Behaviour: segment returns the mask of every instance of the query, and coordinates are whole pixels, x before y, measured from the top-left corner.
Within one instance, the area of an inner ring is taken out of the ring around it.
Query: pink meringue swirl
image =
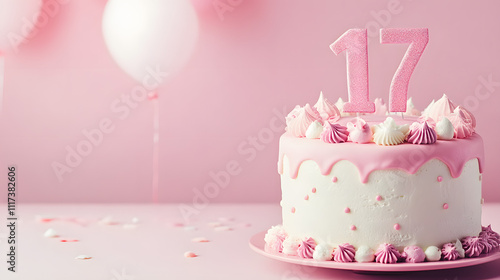
[[[424,261],[426,256],[424,252],[420,247],[412,245],[413,246],[409,246],[405,247],[403,252],[400,257],[405,259],[405,262],[414,263],[419,263]]]
[[[497,250],[500,246],[500,235],[491,229],[491,224],[486,227],[482,226],[482,230],[479,235],[484,241],[492,247],[490,248],[486,248],[485,246],[485,253],[489,253],[491,251]]]
[[[355,248],[351,245],[349,243],[345,243],[340,245],[334,250],[333,255],[333,260],[336,262],[340,262],[344,263],[349,262],[353,262],[355,258]]]
[[[437,134],[434,129],[427,124],[427,122],[423,121],[425,122],[421,123],[416,122],[411,125],[409,134],[407,136],[407,141],[413,144],[432,144],[436,142],[437,138]]]
[[[347,130],[347,128],[339,124],[333,124],[327,121],[326,121],[324,125],[324,130],[321,134],[320,136],[321,140],[327,143],[342,143],[347,141],[349,133]]]
[[[377,115],[385,116],[387,112],[387,107],[383,99],[381,98],[375,98],[374,102],[375,106],[375,112],[372,114]]]
[[[485,248],[485,240],[477,236],[472,237],[468,236],[469,237],[466,237],[461,240],[465,254],[468,257],[477,257],[482,253]]]
[[[288,114],[286,118],[287,130],[291,133],[296,137],[305,137],[306,132],[311,123],[317,120],[321,121],[321,117],[319,113],[316,109],[312,107],[307,103],[303,108],[297,106]]]
[[[470,136],[474,133],[474,129],[472,125],[472,120],[465,115],[464,111],[463,111],[458,108],[454,110],[456,111],[452,114],[448,117],[454,128],[454,138],[460,138],[460,139],[469,137]]]
[[[473,114],[469,111],[460,105],[459,105],[454,109],[457,110],[457,109],[463,112],[466,118],[471,124],[474,129],[476,126],[476,120]]]
[[[313,256],[314,250],[317,244],[316,243],[313,238],[306,238],[301,241],[301,242],[298,249],[297,250],[298,256],[302,258],[309,258],[309,259],[313,258]]]
[[[426,112],[428,117],[432,118],[435,122],[439,122],[440,121],[442,117],[446,117],[450,115],[455,109],[456,106],[453,103],[447,96],[446,94],[443,94],[442,98],[438,100],[429,108],[427,112]]]
[[[335,122],[339,120],[341,116],[341,114],[338,108],[324,97],[322,91],[319,98],[317,102],[314,106],[320,114],[321,118],[325,121]]]
[[[387,243],[384,243],[379,246],[375,254],[375,261],[379,263],[389,264],[393,264],[396,263],[401,256],[397,249],[392,245]]]
[[[448,243],[444,244],[441,250],[442,254],[442,259],[444,260],[451,261],[455,260],[459,258],[459,254],[454,244],[452,243]]]
[[[372,132],[370,127],[363,119],[359,118],[354,118],[355,122],[348,122],[347,125],[347,129],[349,133],[349,139],[353,142],[362,144],[371,142],[372,138]]]

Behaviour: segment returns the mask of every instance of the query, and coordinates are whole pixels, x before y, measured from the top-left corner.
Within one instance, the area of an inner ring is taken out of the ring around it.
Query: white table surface
[[[248,242],[251,236],[281,222],[280,207],[276,204],[210,204],[197,215],[184,227],[175,223],[184,223],[178,205],[170,204],[150,205],[142,204],[17,204],[18,230],[17,273],[7,271],[6,255],[8,245],[6,241],[7,229],[6,225],[0,226],[0,279],[45,280],[95,280],[213,279],[275,279],[286,280],[315,279],[500,279],[500,260],[473,267],[439,271],[391,274],[360,274],[348,271],[305,267],[272,260],[253,252],[249,247]],[[491,224],[495,230],[500,231],[500,203],[483,205],[483,225]],[[56,238],[45,238],[43,233],[50,228],[54,229],[60,236]],[[216,222],[229,227],[229,231],[219,231],[209,224]],[[98,220],[111,215],[116,224],[100,224]],[[205,237],[211,241],[207,243],[197,243],[190,241],[197,237]],[[185,251],[191,251],[200,255],[195,258],[184,258]],[[88,260],[75,260],[78,255],[87,255],[93,258]],[[0,212],[7,213],[7,206],[0,203]],[[61,239],[78,239],[78,242],[60,242]],[[50,222],[40,222],[43,217],[56,219]],[[138,223],[131,226],[133,218],[138,218]],[[3,222],[7,224],[6,214],[2,214]]]

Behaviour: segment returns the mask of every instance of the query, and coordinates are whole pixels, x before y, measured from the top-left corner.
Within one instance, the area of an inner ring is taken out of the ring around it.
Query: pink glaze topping
[[[380,245],[375,253],[375,261],[379,263],[389,264],[393,264],[396,263],[401,256],[400,254],[394,246],[390,244],[385,243]]]
[[[327,121],[324,125],[324,129],[320,136],[320,138],[323,142],[328,143],[343,143],[347,141],[349,133],[348,134],[347,128],[339,124],[333,123],[331,123]]]
[[[307,104],[303,107],[297,106],[287,115],[286,119],[287,129],[290,133],[296,137],[305,137],[308,128],[316,119],[321,121],[321,117],[318,111],[313,107]]]
[[[351,211],[349,207],[346,207],[344,210],[345,213],[350,213]]]
[[[341,114],[338,108],[332,103],[325,98],[322,92],[321,92],[319,98],[317,102],[314,106],[320,114],[321,118],[325,121],[335,122],[339,120],[341,116]]]
[[[336,183],[338,180],[338,178],[334,176],[332,179],[332,182]]]
[[[454,244],[452,243],[446,243],[448,244],[444,244],[442,250],[441,248],[442,255],[442,259],[444,260],[451,261],[455,260],[459,258],[459,254]]]
[[[354,225],[351,225],[350,228],[353,232],[355,230],[358,228]]]
[[[424,261],[426,256],[424,252],[420,247],[416,246],[409,246],[405,247],[403,252],[400,256],[405,259],[405,262],[412,263],[419,263]]]
[[[458,138],[460,139],[469,137],[475,133],[474,128],[472,124],[472,120],[465,115],[464,111],[460,110],[461,109],[457,107],[457,108],[453,114],[448,117],[454,128],[454,138]]]
[[[477,257],[482,253],[485,248],[485,240],[477,236],[472,237],[468,236],[461,240],[465,254],[468,257]]]
[[[401,228],[400,224],[398,223],[397,222],[394,226],[395,231],[396,230],[400,230]]]
[[[362,144],[371,142],[372,138],[372,132],[370,126],[364,120],[360,118],[356,118],[352,122],[348,122],[347,125],[347,129],[349,133],[349,138],[352,142]]]
[[[420,123],[416,122],[411,125],[409,134],[407,136],[407,140],[409,143],[416,144],[434,144],[437,140],[437,134],[433,128],[429,126],[427,122],[423,121],[425,122]]]
[[[302,240],[297,250],[297,253],[299,257],[304,258],[309,258],[309,259],[313,258],[313,256],[314,250],[317,244],[316,243],[313,238],[307,238]]]
[[[443,209],[448,209],[449,207],[450,206],[446,203],[443,204]]]
[[[453,178],[459,177],[466,162],[472,159],[478,158],[481,173],[483,163],[484,151],[482,138],[476,132],[466,139],[456,139],[448,141],[438,141],[432,145],[414,145],[407,143],[394,146],[379,146],[373,143],[361,145],[349,142],[338,145],[331,145],[315,139],[306,139],[294,137],[287,132],[280,137],[280,153],[278,165],[278,172],[283,175],[283,158],[286,154],[288,159],[291,178],[297,178],[298,170],[303,161],[312,160],[317,163],[323,175],[328,175],[336,162],[343,160],[349,160],[359,169],[361,182],[366,183],[371,172],[376,170],[395,169],[400,169],[408,173],[413,174],[424,164],[432,159],[438,159],[447,165]]]
[[[349,262],[353,262],[355,257],[355,248],[351,245],[349,243],[345,243],[340,245],[334,250],[333,255],[333,260],[336,262],[340,262],[344,263]]]

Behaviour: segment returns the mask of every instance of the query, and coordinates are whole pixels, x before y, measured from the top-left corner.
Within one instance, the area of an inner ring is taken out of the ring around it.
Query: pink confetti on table
[[[332,179],[332,182],[336,183],[338,180],[338,178],[334,176]]]
[[[64,243],[69,242],[79,242],[79,240],[73,239],[68,240],[66,239],[62,239],[59,241]]]
[[[88,260],[92,259],[92,257],[85,255],[80,255],[76,257],[75,258],[75,259],[80,260]]]
[[[196,237],[198,238],[194,238],[190,241],[197,243],[206,243],[211,241],[206,238],[202,237]]]
[[[376,199],[377,201],[381,201],[382,200],[382,196],[378,195],[377,194]]]
[[[443,181],[443,177],[439,176],[438,175],[437,180],[438,182],[442,182]]]
[[[292,207],[291,209],[291,213],[295,213],[296,210],[295,207]]]
[[[316,193],[316,188],[312,188],[312,193]]]
[[[232,227],[226,226],[217,226],[219,227],[215,227],[214,230],[217,231],[232,231],[233,229]]]
[[[407,96],[408,89],[410,78],[429,40],[428,29],[426,28],[414,28],[410,29],[404,28],[385,28],[380,30],[380,43],[385,44],[403,44],[408,43],[410,44],[392,80],[390,88],[389,105],[389,112],[406,112]]]
[[[353,231],[357,229],[358,228],[354,225],[351,225],[350,229]]]
[[[189,251],[188,251],[184,253],[184,257],[187,258],[194,258],[198,256],[198,255],[193,252]]]
[[[369,101],[368,72],[368,58],[367,35],[367,29],[349,29],[332,44],[330,46],[331,50],[337,55],[346,50],[348,92],[349,100],[344,104],[343,109],[344,112],[362,112],[371,113],[375,112],[375,104]]]
[[[394,226],[395,231],[396,230],[400,230],[401,228],[401,227],[397,222]]]
[[[307,195],[305,195],[304,200],[308,200],[309,198],[309,196]]]
[[[349,207],[346,207],[344,210],[345,213],[350,213],[351,211]]]
[[[445,210],[449,208],[449,205],[446,203],[443,204],[443,209],[445,209]]]

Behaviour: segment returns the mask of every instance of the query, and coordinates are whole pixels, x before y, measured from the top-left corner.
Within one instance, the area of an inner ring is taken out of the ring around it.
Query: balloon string
[[[4,82],[5,64],[5,58],[2,52],[0,52],[0,112],[2,111],[3,105],[4,86]]]
[[[158,188],[159,182],[159,107],[158,96],[155,91],[151,99],[153,104],[153,171],[152,178],[153,202],[158,204],[159,200],[159,186]]]

